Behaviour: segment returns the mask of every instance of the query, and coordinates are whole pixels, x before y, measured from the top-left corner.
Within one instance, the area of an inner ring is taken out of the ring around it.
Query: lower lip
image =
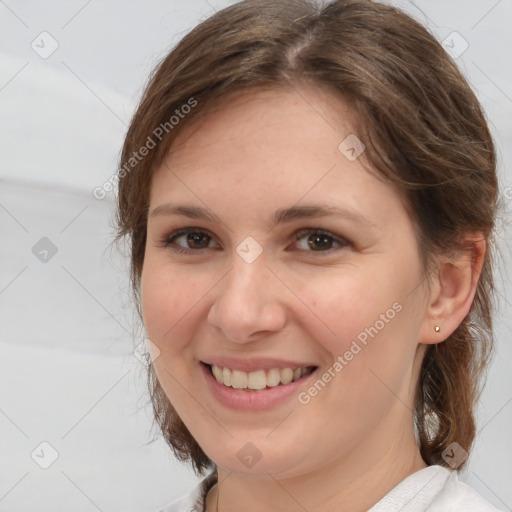
[[[303,377],[298,380],[285,385],[280,385],[261,391],[245,391],[232,388],[219,383],[212,374],[209,367],[200,362],[201,371],[211,392],[218,402],[231,409],[247,411],[259,411],[268,410],[283,404],[298,394],[301,388],[308,384],[310,380],[316,376],[317,368],[311,373]]]

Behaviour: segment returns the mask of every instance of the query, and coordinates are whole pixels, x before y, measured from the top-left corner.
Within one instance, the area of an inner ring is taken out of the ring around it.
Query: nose
[[[279,288],[281,284],[267,267],[264,258],[261,257],[249,264],[235,253],[232,268],[215,288],[214,301],[208,313],[208,323],[220,331],[221,335],[225,338],[238,343],[244,343],[253,341],[280,331],[286,325],[286,307],[280,299],[283,293]]]

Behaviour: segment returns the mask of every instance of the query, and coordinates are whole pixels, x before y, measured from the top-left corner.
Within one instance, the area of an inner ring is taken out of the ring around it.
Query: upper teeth
[[[257,390],[276,386],[280,384],[287,384],[300,378],[311,371],[311,367],[298,368],[294,370],[290,368],[274,368],[267,371],[263,370],[259,370],[251,372],[247,372],[238,370],[232,370],[228,368],[212,365],[212,372],[217,381],[222,384],[238,389],[245,389],[247,388]]]

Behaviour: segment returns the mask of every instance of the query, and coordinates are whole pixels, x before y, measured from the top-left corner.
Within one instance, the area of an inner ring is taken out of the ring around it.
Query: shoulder
[[[443,470],[449,472],[449,475],[444,486],[432,503],[425,512],[454,512],[462,510],[469,512],[501,512],[490,504],[485,498],[469,485],[459,479],[459,475],[457,471],[449,470],[443,467]]]
[[[159,510],[158,512],[204,512],[204,503],[205,497],[210,488],[217,482],[217,474],[214,472],[205,477],[186,495],[164,508]]]
[[[459,479],[458,472],[439,465],[432,465],[416,472],[407,477],[394,488],[375,505],[368,512],[388,512],[392,510],[399,510],[403,512],[461,512],[501,512],[489,503],[474,489]]]

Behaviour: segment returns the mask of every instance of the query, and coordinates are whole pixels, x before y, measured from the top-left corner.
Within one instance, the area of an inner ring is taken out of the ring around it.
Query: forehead
[[[295,138],[310,137],[316,132],[329,130],[335,133],[353,132],[352,126],[356,118],[354,111],[341,96],[325,86],[304,83],[295,87],[282,86],[275,89],[251,89],[233,92],[218,99],[201,113],[200,117],[184,128],[173,142],[170,153],[175,154],[197,150],[200,144],[230,143],[236,144],[238,140],[252,140],[257,142],[260,130],[267,130],[276,124],[287,128],[287,132],[294,131]],[[309,130],[302,130],[304,120],[309,124]],[[293,129],[298,128],[302,133]]]
[[[267,214],[268,208],[289,207],[300,201],[338,205],[361,211],[364,215],[382,219],[391,214],[390,201],[396,203],[397,195],[390,187],[368,172],[359,159],[349,159],[339,146],[349,137],[354,137],[355,113],[343,99],[324,88],[306,86],[301,88],[251,92],[235,94],[221,102],[212,110],[181,131],[163,164],[154,174],[150,199],[152,204],[181,200],[204,206],[221,199],[214,209],[228,211],[225,201],[228,197],[233,210],[242,208],[254,210],[254,216]]]
[[[273,180],[310,180],[312,176],[306,176],[305,168],[321,175],[334,165],[347,171],[359,167],[358,162],[350,163],[340,149],[340,143],[348,137],[355,137],[353,127],[354,113],[343,99],[324,88],[308,85],[295,88],[284,88],[276,90],[256,90],[234,93],[218,102],[181,131],[174,141],[161,169],[171,169],[176,176],[186,175],[188,179],[194,179],[195,174],[202,173],[202,179],[221,179],[223,175],[232,179],[243,180],[247,183],[255,179],[265,179],[265,173],[270,173]]]

